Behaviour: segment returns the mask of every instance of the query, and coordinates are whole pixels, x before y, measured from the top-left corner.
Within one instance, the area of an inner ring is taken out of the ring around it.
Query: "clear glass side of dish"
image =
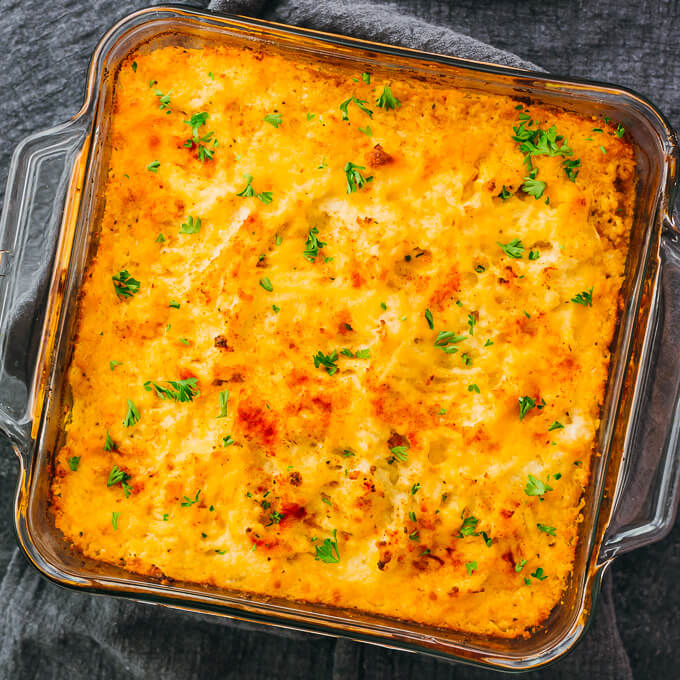
[[[513,670],[533,668],[556,658],[574,645],[586,628],[604,570],[616,554],[660,538],[670,528],[677,503],[680,364],[672,331],[680,311],[671,293],[680,281],[680,246],[669,214],[677,160],[677,142],[662,116],[640,97],[617,88],[552,78],[268,24],[176,8],[152,8],[128,16],[103,38],[93,58],[88,83],[88,97],[80,113],[69,123],[29,137],[15,150],[0,228],[0,426],[11,439],[22,466],[15,515],[18,538],[26,554],[39,570],[61,585],[286,627],[342,635],[378,644]],[[107,164],[107,137],[113,78],[119,63],[134,49],[150,50],[168,44],[198,47],[215,41],[286,53],[291,59],[347,65],[347,69],[385,71],[395,78],[404,71],[431,82],[508,95],[592,115],[607,115],[624,125],[635,145],[638,167],[637,207],[620,321],[612,351],[612,365],[600,431],[601,456],[594,461],[572,579],[562,603],[534,636],[512,640],[484,638],[339,609],[263,598],[182,583],[164,583],[82,558],[68,548],[52,524],[48,507],[51,454],[59,443],[69,397],[63,378],[70,356],[79,287],[86,263],[96,247],[96,227]]]

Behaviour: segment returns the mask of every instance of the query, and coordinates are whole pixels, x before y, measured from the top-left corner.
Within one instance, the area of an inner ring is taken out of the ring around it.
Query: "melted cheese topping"
[[[535,126],[557,128],[581,163],[575,183],[567,179],[560,155],[531,158],[547,188],[539,201],[520,189],[528,171],[512,130],[518,118],[517,101],[373,74],[368,84],[356,73],[296,63],[281,56],[227,48],[168,48],[131,56],[117,76],[110,137],[111,155],[99,244],[83,284],[78,335],[68,376],[73,403],[65,422],[66,442],[56,456],[52,492],[56,525],[82,554],[139,573],[268,596],[333,605],[469,632],[508,637],[527,634],[558,605],[572,568],[583,496],[596,439],[632,217],[634,163],[631,148],[608,124],[536,106],[527,107]],[[201,393],[188,402],[163,399],[143,384],[194,379]],[[122,270],[140,283],[136,294],[118,297],[111,280]],[[201,111],[209,115],[195,130],[213,157],[201,162],[188,120]],[[352,162],[369,181],[347,194],[346,163]],[[375,104],[387,83],[401,106],[387,110]],[[513,259],[499,246],[517,238],[524,249]],[[139,413],[139,423],[124,425],[129,399]],[[318,228],[318,256],[306,246],[311,229]],[[373,116],[351,101],[344,121],[339,105],[354,95]],[[197,233],[181,233],[190,216],[201,223]],[[108,478],[114,465],[125,475],[125,485]],[[572,299],[592,289],[592,307]],[[314,366],[319,352],[336,360]]]

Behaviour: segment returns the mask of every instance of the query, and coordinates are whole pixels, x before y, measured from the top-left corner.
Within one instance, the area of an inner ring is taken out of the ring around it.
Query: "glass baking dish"
[[[11,440],[21,466],[15,509],[16,532],[25,554],[40,572],[62,586],[282,627],[341,636],[403,650],[515,671],[536,668],[557,658],[576,644],[588,626],[604,573],[616,555],[662,538],[673,524],[678,498],[678,446],[680,359],[671,329],[680,316],[672,292],[680,283],[680,247],[678,231],[670,216],[678,161],[678,143],[667,121],[647,100],[623,88],[548,76],[258,21],[169,6],[141,10],[120,21],[101,40],[92,58],[85,103],[73,120],[25,139],[13,154],[0,228],[0,427]],[[130,51],[168,45],[198,47],[216,41],[283,53],[296,60],[335,63],[357,73],[371,68],[396,78],[403,71],[431,82],[505,95],[621,122],[635,148],[638,175],[636,210],[619,322],[612,348],[612,361],[599,434],[600,455],[594,458],[572,578],[562,600],[542,626],[526,638],[507,640],[432,628],[355,611],[272,598],[261,598],[189,583],[163,582],[83,558],[68,548],[48,513],[51,456],[60,440],[66,402],[63,382],[70,355],[79,288],[85,267],[96,243],[96,227],[102,207],[100,188],[107,170],[107,143],[113,81],[117,67]]]

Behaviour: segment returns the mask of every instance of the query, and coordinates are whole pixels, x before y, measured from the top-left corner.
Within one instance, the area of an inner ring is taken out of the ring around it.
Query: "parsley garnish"
[[[166,387],[152,381],[146,381],[143,386],[146,391],[150,391],[154,390],[158,398],[162,400],[166,399],[181,402],[187,402],[192,401],[194,397],[200,395],[200,390],[196,389],[197,379],[192,377],[184,380],[176,381],[166,381],[170,387]]]
[[[256,193],[252,186],[253,176],[249,174],[244,175],[247,181],[247,183],[244,189],[236,194],[237,196],[244,197],[255,197],[266,204],[271,204],[273,200],[273,192],[264,192]]]
[[[535,572],[531,573],[531,576],[541,581],[546,579],[547,577],[544,573],[542,568],[538,567]]]
[[[236,442],[235,441],[230,434],[222,439],[223,443],[224,446],[227,447],[234,444]]]
[[[551,431],[559,429],[563,429],[565,427],[558,421],[554,421],[550,426],[547,431]]]
[[[348,109],[349,104],[353,103],[357,105],[359,109],[369,116],[371,119],[374,112],[366,107],[367,101],[358,99],[353,96],[341,103],[339,107],[342,113],[342,120],[344,121],[349,120]]]
[[[79,464],[80,460],[80,456],[74,456],[68,459],[68,464],[71,470],[73,471],[77,471],[78,469]]]
[[[474,336],[474,328],[477,322],[477,318],[476,318],[475,314],[471,313],[468,314],[467,323],[468,324],[470,331],[470,336]]]
[[[318,251],[328,244],[319,240],[317,236],[319,232],[317,227],[313,227],[308,233],[308,236],[305,244],[306,248],[302,255],[310,262],[314,263],[319,253]]]
[[[199,218],[194,219],[192,216],[187,216],[187,223],[182,223],[180,228],[179,233],[186,234],[194,234],[199,232],[201,227],[201,219]]]
[[[477,535],[476,528],[479,521],[478,519],[472,516],[468,516],[463,519],[463,522],[458,532],[457,537],[462,538],[468,536],[472,536]]]
[[[529,474],[527,483],[525,487],[525,491],[526,495],[533,496],[542,496],[547,492],[552,490],[552,487],[542,481],[531,474]]]
[[[169,302],[168,306],[171,308],[179,309],[180,307],[180,303],[177,301],[173,299]]]
[[[364,83],[369,84],[370,84],[370,79],[371,77],[369,73],[365,72],[364,71],[361,75],[361,77]]]
[[[338,368],[336,364],[338,354],[337,350],[333,350],[330,354],[326,355],[319,351],[313,357],[314,365],[316,368],[323,367],[330,376],[337,372]]]
[[[146,166],[146,169],[155,173],[157,172],[160,166],[160,162],[158,160],[154,160]]]
[[[411,495],[415,495],[417,492],[421,487],[420,483],[416,481],[412,486],[410,491]],[[416,521],[414,515],[413,521]]]
[[[281,125],[282,121],[282,117],[280,113],[273,114],[269,114],[265,115],[264,120],[266,122],[277,128]]]
[[[391,109],[395,109],[401,106],[401,102],[394,96],[389,86],[385,85],[381,94],[376,101],[377,106],[383,108],[387,111]]]
[[[535,407],[542,410],[546,403],[541,399],[541,403],[537,403],[534,399],[528,396],[523,396],[518,399],[520,412],[520,420],[522,420],[529,411]]]
[[[340,557],[337,540],[337,530],[333,529],[333,539],[326,538],[321,546],[315,546],[315,560],[324,562],[325,563],[339,563]]]
[[[356,351],[355,356],[358,359],[369,359],[371,356],[370,349],[366,348],[365,349],[361,349]]]
[[[438,347],[448,354],[452,354],[457,352],[459,348],[452,346],[467,338],[467,336],[461,335],[457,335],[452,331],[440,331],[434,343],[435,346]]]
[[[110,452],[116,450],[117,450],[117,445],[111,437],[108,430],[107,429],[106,434],[104,448],[105,450]]]
[[[279,524],[285,515],[276,511],[272,511],[269,516],[269,522],[266,526],[270,526],[274,524]]]
[[[118,530],[118,522],[121,512],[112,512],[112,525],[114,530]]]
[[[112,371],[114,370],[116,366],[121,365],[122,362],[117,361],[115,360],[111,360],[109,363],[110,370]]]
[[[476,561],[466,562],[465,566],[467,570],[468,576],[470,576],[477,568],[477,563]]]
[[[192,138],[187,139],[183,146],[190,149],[195,145],[197,148],[197,156],[199,161],[203,162],[213,159],[214,150],[205,145],[211,142],[213,147],[217,147],[217,140],[212,138],[214,133],[212,131],[202,136],[199,136],[199,128],[205,124],[209,116],[207,112],[204,112],[192,115],[189,121],[183,121],[192,128]]]
[[[130,495],[133,489],[126,483],[132,477],[122,470],[116,465],[114,465],[111,470],[107,482],[107,487],[110,487],[120,483],[127,499]]]
[[[346,177],[346,181],[347,193],[357,192],[367,183],[372,181],[374,177],[370,176],[365,178],[359,171],[365,169],[365,166],[356,165],[351,162],[347,162],[344,168],[344,170]]]
[[[139,412],[134,403],[129,399],[127,399],[127,406],[128,406],[126,415],[123,421],[123,425],[126,427],[129,427],[139,422],[140,418]]]
[[[367,136],[370,137],[372,136],[372,130],[370,126],[366,124],[365,128],[358,127],[358,130]]]
[[[526,193],[533,196],[537,200],[541,198],[546,188],[546,183],[540,180],[535,179],[531,177],[524,177],[524,183],[522,186],[522,190]]]
[[[165,242],[166,239],[162,233],[159,233],[155,240],[156,243],[160,243]]]
[[[536,250],[530,250],[528,257],[529,260],[532,261],[538,260],[540,256],[540,252]]]
[[[574,296],[571,300],[572,302],[586,306],[592,307],[592,297],[593,287],[588,291],[583,291]]]
[[[229,390],[222,390],[219,394],[219,402],[220,410],[219,414],[216,418],[222,418],[227,417],[227,409],[229,394]]]
[[[498,195],[498,197],[502,199],[504,202],[513,196],[513,193],[508,190],[504,184],[501,191]]]
[[[135,72],[137,71],[137,62],[135,61],[133,61],[131,67],[134,73]]]
[[[267,277],[262,278],[264,279],[260,279],[259,284],[262,288],[269,292],[273,292],[273,286],[269,278]]]
[[[563,161],[562,166],[567,176],[570,181],[574,183],[579,171],[575,168],[579,168],[581,163],[579,159],[574,160],[567,160]]]
[[[140,287],[140,282],[131,277],[127,270],[122,270],[116,275],[112,276],[113,284],[116,295],[120,298],[127,298],[131,297],[139,291]]]
[[[157,97],[159,97],[159,104],[160,102],[159,109],[163,110],[167,109],[170,114],[170,96],[173,91],[169,91],[167,94],[163,94],[160,90],[156,89],[154,92]]]
[[[199,496],[201,492],[201,489],[199,489],[196,494],[194,500],[189,497],[185,495],[184,498],[185,499],[181,504],[182,507],[189,507],[198,502]]]
[[[505,244],[498,242],[497,243],[508,256],[517,259],[521,259],[524,251],[524,247],[520,239],[514,238],[509,243]]]
[[[398,460],[405,463],[408,459],[408,455],[407,451],[409,447],[404,445],[392,447],[391,446],[390,450],[393,455],[393,457],[390,461]]]
[[[273,303],[272,308],[275,313],[279,313],[280,309],[280,308],[278,305],[274,304]]]
[[[420,541],[420,537],[419,532],[416,528],[410,535],[409,533],[409,540],[416,541]]]
[[[526,559],[522,559],[519,563],[516,564],[514,568],[516,573],[520,573],[523,568],[526,565],[527,561]]]
[[[556,531],[555,527],[552,527],[541,523],[537,523],[537,526],[539,530],[548,534],[552,536],[556,536]]]
[[[625,128],[620,124],[618,124],[616,132],[616,136],[619,138],[620,138],[624,135],[625,131]]]
[[[432,313],[429,308],[427,310],[426,308],[424,315],[429,326],[431,330],[432,329],[434,328],[434,325]]]
[[[476,383],[475,385],[474,383],[467,386],[468,393],[469,392],[473,392],[473,391],[479,394],[480,392],[480,390]]]

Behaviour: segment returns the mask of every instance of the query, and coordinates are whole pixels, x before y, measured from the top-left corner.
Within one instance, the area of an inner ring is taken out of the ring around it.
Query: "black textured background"
[[[554,73],[605,80],[633,88],[654,101],[676,127],[680,125],[680,3],[671,0],[600,2],[581,0],[396,0],[387,4],[450,27],[528,59]],[[3,132],[0,148],[0,187],[4,188],[10,154],[20,139],[34,131],[64,121],[76,112],[82,101],[87,63],[99,37],[115,20],[148,3],[141,0],[110,2],[103,0],[0,0],[0,89]],[[619,629],[636,678],[680,678],[680,587],[680,529],[677,525],[666,541],[620,558],[614,565],[614,595]],[[67,668],[85,654],[92,654],[93,677],[120,677],[107,669],[119,669],[121,677],[163,678],[163,649],[143,652],[148,663],[129,676],[125,657],[107,656],[105,639],[97,646],[83,644],[88,634],[74,623],[72,636],[56,642],[54,651]],[[275,656],[257,667],[271,670],[270,677],[292,677],[285,668],[296,668],[296,677],[328,677],[332,665],[343,664],[327,639],[320,638],[312,645],[288,638],[277,643]],[[201,654],[222,656],[224,661],[215,677],[252,677],[248,659],[262,653],[262,633],[245,632],[239,645],[226,646],[217,626],[206,623],[192,640],[191,658],[199,659]],[[3,441],[0,447],[0,520],[0,575],[4,572],[16,545],[10,521],[18,463]],[[35,659],[29,666],[11,671],[0,667],[0,678],[51,678],[50,665]],[[385,656],[367,655],[375,660],[347,673],[368,678],[384,673]],[[39,632],[41,616],[59,617],[60,611],[26,611],[26,617],[34,617]],[[441,675],[429,661],[421,666],[425,676]],[[90,598],[90,607],[107,611],[106,600]],[[145,637],[142,622],[135,620],[140,640]],[[181,626],[173,642],[182,643]],[[189,663],[185,677],[193,677]],[[298,665],[300,654],[307,660]],[[124,605],[131,612],[136,605]]]

